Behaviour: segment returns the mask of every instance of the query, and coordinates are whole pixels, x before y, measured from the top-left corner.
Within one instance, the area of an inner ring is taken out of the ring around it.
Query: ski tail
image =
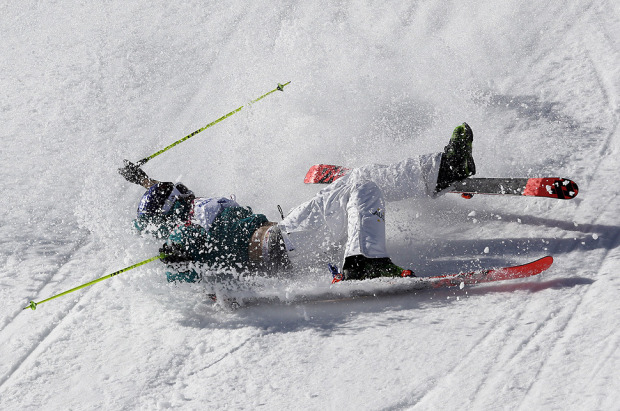
[[[334,165],[318,164],[311,166],[304,179],[304,183],[309,184],[327,184],[331,183],[336,180],[345,175],[351,170],[341,166]]]

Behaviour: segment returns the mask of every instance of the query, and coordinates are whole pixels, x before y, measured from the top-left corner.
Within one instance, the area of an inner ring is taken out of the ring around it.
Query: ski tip
[[[528,264],[526,264],[522,267],[529,267],[531,274],[529,275],[534,275],[542,272],[550,268],[554,261],[553,256],[546,256],[534,261],[533,261]]]
[[[554,260],[552,256],[546,256],[536,261],[540,264],[541,268],[542,266],[547,267],[543,269],[545,270],[548,269],[553,264]]]
[[[509,280],[524,278],[533,276],[541,273],[549,268],[553,262],[553,257],[549,256],[546,256],[522,265],[495,269],[487,270],[483,279],[475,278],[475,283],[482,282],[487,282]]]
[[[579,192],[579,188],[576,182],[569,179],[556,177],[551,177],[549,178],[530,178],[527,183],[523,193],[525,196],[548,197],[566,200],[575,198]]]

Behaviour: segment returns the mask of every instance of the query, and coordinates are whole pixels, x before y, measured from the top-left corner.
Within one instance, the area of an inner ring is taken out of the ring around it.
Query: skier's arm
[[[118,169],[119,173],[129,182],[143,186],[145,188],[149,188],[160,181],[151,179],[138,165],[134,164],[127,160],[124,159],[125,167]]]
[[[208,235],[206,230],[202,227],[196,224],[186,224],[178,227],[170,234],[163,246],[158,251],[167,255],[160,260],[166,264],[170,264],[184,262],[204,262],[209,260],[211,249],[208,245]]]
[[[166,277],[168,282],[186,282],[191,283],[200,281],[202,277],[201,273],[197,271],[197,264],[201,263],[208,254],[208,247],[206,247],[207,237],[206,231],[201,227],[195,224],[179,226],[168,238],[159,251],[166,255],[160,260],[167,265]]]

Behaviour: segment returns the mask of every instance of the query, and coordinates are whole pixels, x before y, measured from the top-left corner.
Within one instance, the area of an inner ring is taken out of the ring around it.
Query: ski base
[[[454,188],[449,192],[465,194],[464,196],[476,194],[501,195],[513,195],[543,197],[561,199],[571,199],[576,197],[579,191],[577,184],[571,180],[558,177],[548,177],[544,178],[468,178],[455,184]]]
[[[576,197],[579,191],[578,185],[573,180],[557,177],[533,178],[477,178],[471,177],[456,183],[453,188],[448,192],[459,193],[465,198],[471,198],[474,194],[493,195],[509,195],[542,197],[560,199],[571,199]],[[304,179],[305,184],[330,184],[348,173],[350,169],[342,166],[321,164],[311,166]]]

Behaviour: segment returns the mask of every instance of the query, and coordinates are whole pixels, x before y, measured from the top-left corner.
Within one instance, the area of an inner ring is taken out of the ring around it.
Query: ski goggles
[[[180,199],[189,199],[194,198],[194,193],[181,183],[174,184],[170,182],[160,182],[149,188],[142,198],[138,207],[138,217],[154,215],[168,215],[171,211],[176,201]]]

